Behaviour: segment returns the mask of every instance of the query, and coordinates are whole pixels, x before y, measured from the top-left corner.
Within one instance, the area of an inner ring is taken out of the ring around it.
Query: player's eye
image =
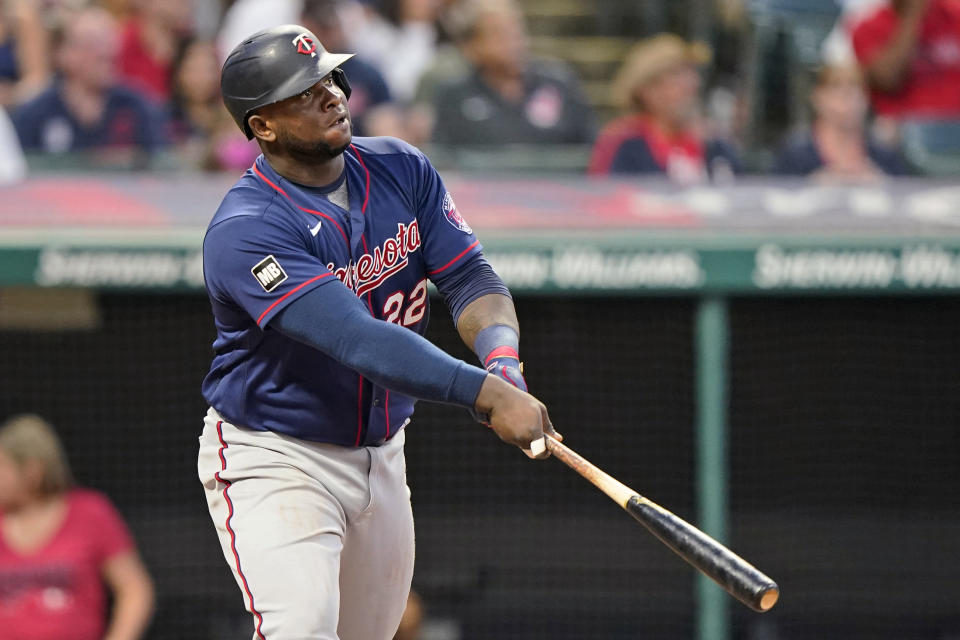
[[[307,89],[305,90],[299,94],[301,98],[307,98],[311,96],[312,94],[312,89]]]

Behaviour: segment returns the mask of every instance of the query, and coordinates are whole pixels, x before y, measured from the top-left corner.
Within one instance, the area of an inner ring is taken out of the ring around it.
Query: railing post
[[[721,542],[726,543],[728,511],[727,424],[728,402],[727,391],[729,325],[727,302],[723,297],[708,296],[700,299],[696,317],[695,336],[696,398],[696,481],[698,520],[700,528]],[[727,594],[706,576],[698,575],[696,590],[698,640],[729,640],[731,635],[729,601]]]

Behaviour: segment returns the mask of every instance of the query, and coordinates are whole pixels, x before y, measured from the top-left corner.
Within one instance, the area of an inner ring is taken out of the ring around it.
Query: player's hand
[[[531,443],[538,441],[542,445],[544,433],[562,441],[562,437],[553,429],[546,407],[536,398],[495,376],[488,375],[482,386],[476,402],[476,412],[487,415],[489,425],[503,441],[527,450],[531,449]],[[543,458],[550,456],[545,447],[534,446],[534,450],[541,449],[532,457]]]
[[[522,391],[529,391],[523,375],[523,365],[516,358],[504,356],[491,359],[486,366],[486,370],[490,373],[507,382]]]

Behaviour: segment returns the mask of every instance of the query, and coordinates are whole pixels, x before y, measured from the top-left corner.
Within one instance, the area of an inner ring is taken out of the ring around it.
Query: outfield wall
[[[577,450],[641,492],[717,535],[782,583],[783,599],[770,614],[754,615],[708,585],[601,494],[556,462],[529,462],[457,409],[421,404],[408,434],[408,469],[419,530],[415,586],[424,595],[435,633],[448,639],[843,638],[942,640],[960,634],[960,495],[955,477],[960,466],[960,332],[960,239],[949,185],[907,182],[873,188],[815,189],[779,182],[685,191],[592,181],[474,181],[450,179],[461,212],[479,233],[493,263],[515,292],[530,388],[547,402],[555,423]],[[32,410],[48,416],[62,432],[80,481],[107,491],[129,518],[158,584],[160,611],[150,639],[242,638],[248,624],[236,586],[223,562],[195,474],[195,453],[204,407],[198,387],[209,361],[213,328],[202,286],[199,251],[203,225],[228,181],[183,184],[129,177],[42,178],[3,193],[0,222],[0,352],[3,356],[0,415]],[[459,357],[470,358],[436,298],[429,337]],[[78,312],[60,328],[29,323],[30,315],[60,302]]]

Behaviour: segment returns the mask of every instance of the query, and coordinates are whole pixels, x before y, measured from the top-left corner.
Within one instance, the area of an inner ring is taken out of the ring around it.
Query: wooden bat
[[[765,612],[775,605],[779,597],[779,588],[775,582],[729,549],[702,531],[613,478],[569,448],[550,436],[545,436],[546,446],[554,456],[600,489],[643,525],[661,541],[694,567],[715,581],[735,598],[756,611]]]

